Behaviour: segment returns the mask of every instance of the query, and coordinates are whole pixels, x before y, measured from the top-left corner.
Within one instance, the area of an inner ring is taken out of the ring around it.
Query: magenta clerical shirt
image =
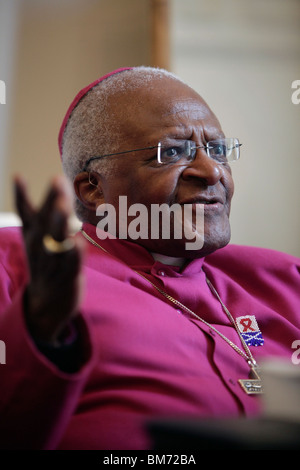
[[[237,380],[248,378],[249,367],[246,361],[209,327],[168,301],[148,282],[139,273],[194,311],[242,349],[240,338],[224,312],[220,303],[210,290],[205,279],[205,274],[215,287],[234,318],[254,315],[264,340],[262,346],[249,346],[257,362],[269,356],[291,358],[293,341],[300,338],[300,260],[292,256],[264,249],[230,245],[203,259],[194,260],[181,270],[154,260],[152,255],[139,245],[122,240],[98,240],[94,226],[84,225],[86,232],[106,249],[108,254],[88,242],[88,252],[84,262],[85,289],[80,311],[80,320],[77,326],[82,339],[83,354],[87,360],[77,373],[64,373],[41,353],[27,332],[23,316],[23,294],[27,279],[27,271],[19,228],[0,229],[0,339],[6,345],[6,364],[0,364],[1,385],[0,400],[0,447],[38,449],[150,449],[151,442],[146,430],[147,420],[157,417],[222,417],[253,416],[260,413],[260,398],[245,394]]]

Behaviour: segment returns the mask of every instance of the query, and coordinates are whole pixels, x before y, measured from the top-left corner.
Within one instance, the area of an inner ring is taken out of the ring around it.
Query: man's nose
[[[214,160],[208,156],[204,149],[198,149],[197,154],[194,160],[190,165],[186,167],[182,174],[182,178],[185,179],[197,178],[205,181],[209,185],[213,185],[217,183],[221,179],[223,172],[222,165],[218,163]]]

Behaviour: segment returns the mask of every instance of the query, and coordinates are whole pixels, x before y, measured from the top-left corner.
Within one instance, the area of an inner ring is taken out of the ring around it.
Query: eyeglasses
[[[154,146],[136,149],[92,157],[86,161],[82,171],[87,171],[87,167],[92,161],[106,157],[120,155],[128,153],[153,149],[156,149],[157,162],[160,164],[171,164],[180,163],[185,164],[194,161],[198,149],[205,149],[208,156],[218,164],[225,164],[233,162],[239,159],[240,155],[240,146],[242,145],[237,138],[223,138],[210,141],[205,146],[197,146],[195,142],[190,140],[185,140],[176,142],[176,145],[166,145],[160,141],[156,146]]]

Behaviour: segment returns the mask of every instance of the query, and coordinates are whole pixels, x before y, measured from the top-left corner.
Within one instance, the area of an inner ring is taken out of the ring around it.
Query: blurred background
[[[140,65],[152,65],[166,68],[178,74],[201,94],[219,118],[226,135],[236,137],[243,143],[240,161],[232,165],[236,188],[231,217],[233,243],[268,247],[300,256],[300,157],[298,148],[300,144],[300,105],[292,102],[292,82],[300,79],[300,0],[0,0],[0,78],[5,84],[6,103],[0,103],[0,212],[7,215],[14,211],[12,188],[12,176],[17,173],[23,174],[29,184],[34,203],[40,203],[52,176],[61,172],[57,140],[60,124],[71,101],[80,89],[100,76],[118,67]]]

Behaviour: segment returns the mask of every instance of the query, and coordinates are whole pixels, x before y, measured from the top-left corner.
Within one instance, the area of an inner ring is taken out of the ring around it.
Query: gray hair
[[[118,126],[118,116],[114,115],[109,105],[111,98],[117,93],[124,93],[140,89],[145,86],[151,90],[153,80],[161,80],[166,77],[185,83],[179,77],[163,69],[143,66],[139,66],[110,76],[91,89],[80,101],[72,112],[64,132],[62,144],[62,153],[63,171],[72,184],[77,174],[81,172],[85,162],[93,156],[117,152],[121,142],[121,135]],[[108,158],[90,163],[93,167],[104,174],[112,171],[112,160]],[[75,202],[75,211],[78,218],[83,221],[88,221],[88,211],[76,197]]]

